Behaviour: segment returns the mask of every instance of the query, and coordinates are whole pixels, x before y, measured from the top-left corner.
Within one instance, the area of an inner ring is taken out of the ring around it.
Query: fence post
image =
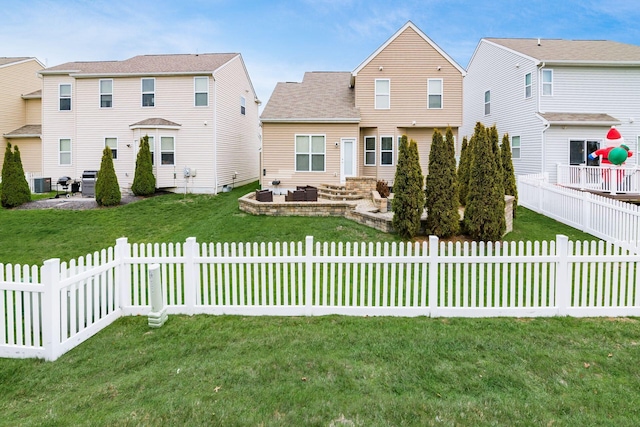
[[[195,237],[190,237],[186,239],[184,247],[184,297],[185,309],[187,314],[194,314],[196,303],[196,288],[199,283],[197,271],[196,257],[198,256],[198,245]]]
[[[305,243],[305,308],[306,306],[305,315],[312,315],[313,293],[314,286],[313,285],[313,253],[314,241],[313,236],[306,236]]]
[[[429,280],[428,287],[429,297],[430,317],[437,317],[438,302],[437,298],[438,294],[438,272],[439,256],[438,252],[439,240],[437,236],[429,236]]]
[[[126,307],[130,307],[132,305],[131,298],[131,264],[127,261],[131,256],[131,249],[126,237],[123,237],[116,240],[115,256],[118,263],[116,267],[116,276],[117,284],[116,284],[119,294],[119,299],[118,304],[121,311]]]
[[[160,265],[156,263],[149,266],[148,272],[149,280],[150,294],[151,310],[148,314],[148,326],[154,328],[159,328],[165,323],[168,317],[166,311],[166,307],[164,306],[162,290]]]
[[[568,315],[568,310],[571,306],[571,297],[572,285],[569,279],[569,260],[568,237],[564,235],[556,235],[556,255],[558,258],[556,272],[556,305],[559,315]]]
[[[45,261],[42,269],[42,283],[44,287],[43,297],[41,301],[42,317],[42,339],[45,352],[44,358],[48,361],[55,361],[60,355],[61,333],[61,329],[60,278],[60,258],[50,259]]]

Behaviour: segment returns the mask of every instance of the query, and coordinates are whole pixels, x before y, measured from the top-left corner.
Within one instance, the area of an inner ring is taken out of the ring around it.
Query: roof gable
[[[487,42],[497,46],[514,52],[537,61],[549,64],[582,64],[587,65],[591,64],[614,65],[640,65],[640,46],[604,40],[577,40],[545,39],[485,38],[480,42]]]
[[[465,70],[435,43],[428,37],[414,24],[410,21],[409,21],[393,35],[355,69],[352,73],[354,77],[377,56],[395,40],[402,34],[410,28],[414,31],[426,42],[458,70],[463,75],[465,74]]]
[[[27,62],[32,61],[36,61],[42,68],[46,68],[45,67],[37,58],[31,57],[0,57],[0,68]]]

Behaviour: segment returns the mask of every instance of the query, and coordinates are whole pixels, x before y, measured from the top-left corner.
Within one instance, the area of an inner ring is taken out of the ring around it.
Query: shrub
[[[17,145],[12,152],[12,145],[8,142],[6,147],[3,164],[2,175],[2,180],[0,184],[0,202],[3,207],[11,208],[19,206],[31,200],[31,193],[28,184],[24,175],[24,170],[21,161],[21,157]]]
[[[376,184],[376,189],[382,198],[387,198],[390,194],[390,188],[389,190],[388,182],[384,180],[378,180]]]
[[[424,205],[425,197],[423,189],[424,179],[420,165],[417,143],[412,139],[408,144],[406,135],[403,135],[400,143],[398,160],[393,187],[394,189],[394,197],[392,206],[393,214],[392,225],[395,231],[401,236],[406,239],[412,238],[420,231],[420,219],[424,209]]]
[[[459,195],[459,202],[461,206],[465,206],[468,192],[468,186],[472,153],[471,145],[473,138],[468,143],[467,137],[464,137],[462,142],[460,159],[457,171],[457,175]]]
[[[491,142],[483,125],[478,122],[475,128],[473,139],[473,156],[471,165],[467,203],[464,216],[464,229],[474,240],[491,241],[498,241],[502,236],[506,228],[504,213],[504,189],[501,177],[497,171],[497,164]]]
[[[429,172],[426,178],[426,202],[425,206],[428,212],[426,222],[426,232],[441,237],[448,237],[458,234],[460,230],[459,207],[459,201],[456,171],[455,148],[452,130],[449,126],[446,131],[446,138],[443,139],[442,134],[436,129],[433,135],[429,159]]]
[[[149,146],[149,138],[146,134],[140,141],[139,151],[137,155],[134,179],[131,189],[134,194],[138,196],[147,196],[153,194],[155,191],[156,180],[153,174],[153,169],[151,159],[151,154]]]
[[[121,194],[116,174],[114,169],[111,149],[108,147],[104,147],[100,169],[98,172],[95,187],[95,192],[96,202],[101,206],[112,206],[119,205],[121,198]]]
[[[504,134],[500,152],[503,171],[504,184],[505,194],[514,196],[513,209],[513,217],[516,218],[516,211],[518,196],[516,180],[512,159],[512,155],[510,145],[510,139],[508,134]]]

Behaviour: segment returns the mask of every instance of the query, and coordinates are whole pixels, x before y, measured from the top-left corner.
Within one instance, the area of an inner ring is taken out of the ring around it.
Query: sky
[[[486,37],[610,40],[640,45],[640,9],[636,0],[491,0],[421,0],[417,1],[359,0],[242,1],[234,0],[95,0],[0,0],[0,57],[36,57],[48,67],[72,61],[122,60],[142,54],[205,53],[241,53],[256,92],[264,107],[278,81],[301,81],[305,71],[352,71],[408,21],[412,22],[462,67],[466,68],[480,39]]]

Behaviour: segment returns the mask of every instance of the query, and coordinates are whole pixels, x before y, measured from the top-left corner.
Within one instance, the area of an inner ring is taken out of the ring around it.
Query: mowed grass
[[[237,242],[302,241],[308,235],[312,235],[318,241],[360,242],[365,241],[400,241],[397,236],[384,233],[343,218],[314,217],[287,217],[253,216],[239,210],[237,199],[257,188],[257,183],[237,188],[230,192],[216,195],[171,194],[147,198],[133,203],[116,207],[81,211],[57,210],[14,210],[0,209],[0,263],[41,264],[44,260],[56,257],[64,261],[115,245],[116,238],[126,237],[132,242],[183,242],[189,237],[196,237],[199,242]],[[567,234],[571,240],[590,240],[594,237],[526,209],[518,208],[518,216],[515,221],[513,232],[506,235],[505,240],[554,240],[557,234]]]
[[[0,425],[41,426],[73,425],[100,426],[159,425],[228,426],[637,426],[640,403],[640,325],[636,319],[462,319],[322,317],[304,318],[217,316],[171,316],[162,329],[148,329],[145,317],[125,317],[53,363],[31,360],[1,360],[0,367]]]
[[[0,359],[0,426],[105,426],[164,425],[215,426],[574,426],[636,426],[640,417],[640,324],[637,318],[605,319],[550,318],[546,319],[449,319],[327,316],[312,317],[172,316],[161,329],[149,329],[146,317],[125,317],[55,361]],[[236,198],[256,188],[253,184],[217,196],[169,195],[154,197],[116,208],[87,211],[44,211],[0,210],[0,259],[3,263],[39,263],[50,257],[70,259],[114,244],[116,238],[126,236],[133,242],[178,242],[194,235],[199,241],[298,241],[311,234],[319,241],[393,241],[397,238],[340,218],[255,217],[239,211]],[[578,240],[594,238],[520,207],[514,230],[505,240],[553,240],[558,232]]]

